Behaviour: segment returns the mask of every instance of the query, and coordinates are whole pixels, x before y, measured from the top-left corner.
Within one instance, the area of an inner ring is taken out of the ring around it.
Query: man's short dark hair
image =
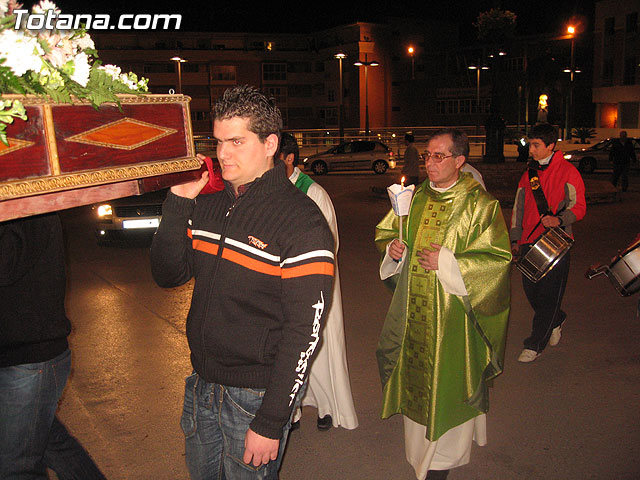
[[[282,127],[282,116],[273,99],[266,96],[253,86],[243,85],[227,89],[222,96],[216,102],[214,109],[214,120],[227,120],[237,117],[248,119],[248,130],[255,133],[263,143],[269,135],[274,134],[278,135]]]
[[[410,143],[413,143],[415,140],[415,138],[413,134],[407,133],[404,138],[406,139],[404,140]]]
[[[457,156],[463,156],[468,160],[469,152],[469,140],[467,134],[462,130],[451,128],[444,128],[435,132],[429,139],[429,141],[437,137],[444,136],[448,136],[452,139],[453,145],[451,151],[451,153]]]
[[[546,147],[552,144],[557,142],[558,136],[557,128],[552,125],[548,123],[539,123],[534,126],[531,130],[529,136],[529,140],[536,139],[541,139]]]
[[[294,154],[293,167],[297,166],[299,161],[299,147],[297,141],[295,137],[289,133],[283,132],[281,135],[280,144],[280,148],[279,153],[283,154],[285,158],[290,154]]]

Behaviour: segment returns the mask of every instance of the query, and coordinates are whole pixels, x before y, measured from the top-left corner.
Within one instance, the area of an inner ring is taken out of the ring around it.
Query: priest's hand
[[[172,186],[170,191],[176,195],[187,198],[194,199],[209,181],[209,173],[207,169],[205,169],[202,174],[200,179],[198,179],[178,185]],[[200,154],[197,154],[197,158],[202,166],[204,163],[204,156]]]
[[[397,239],[394,239],[389,246],[388,253],[391,258],[396,261],[400,261],[402,257],[404,251],[406,247],[404,244]]]
[[[442,246],[431,242],[431,247],[435,250],[429,250],[426,248],[421,249],[423,250],[417,252],[418,259],[418,263],[427,271],[432,270],[438,270],[438,266],[439,254]]]

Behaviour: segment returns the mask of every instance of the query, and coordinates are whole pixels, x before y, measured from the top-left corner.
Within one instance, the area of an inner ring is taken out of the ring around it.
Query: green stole
[[[310,177],[302,172],[300,172],[295,184],[295,186],[299,189],[304,193],[307,194],[308,190],[310,187],[314,182]]]

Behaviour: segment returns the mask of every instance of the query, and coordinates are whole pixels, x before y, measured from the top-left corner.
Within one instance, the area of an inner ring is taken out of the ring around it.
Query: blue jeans
[[[291,418],[284,427],[277,459],[259,467],[243,463],[245,435],[261,404],[265,389],[239,388],[207,383],[195,373],[186,378],[184,405],[181,424],[185,437],[187,466],[192,480],[277,480],[278,473],[291,423]],[[302,396],[298,395],[297,404]]]
[[[72,353],[68,350],[48,361],[0,368],[0,479],[7,480],[47,479],[46,467],[53,469],[61,480],[73,480],[104,479],[86,451],[82,447],[69,433],[55,415],[58,403],[70,372]]]

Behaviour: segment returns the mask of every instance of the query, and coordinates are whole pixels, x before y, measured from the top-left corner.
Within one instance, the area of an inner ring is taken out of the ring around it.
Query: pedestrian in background
[[[619,179],[621,182],[621,188],[623,192],[627,191],[629,182],[628,178],[631,162],[637,162],[633,141],[627,137],[627,132],[623,130],[619,133],[619,138],[612,141],[609,157],[613,165],[612,185],[617,188]]]
[[[405,178],[405,185],[419,185],[419,176],[420,156],[414,144],[415,139],[412,134],[407,133],[404,140],[406,148],[405,149],[403,158],[404,162],[402,170],[402,174]]]

